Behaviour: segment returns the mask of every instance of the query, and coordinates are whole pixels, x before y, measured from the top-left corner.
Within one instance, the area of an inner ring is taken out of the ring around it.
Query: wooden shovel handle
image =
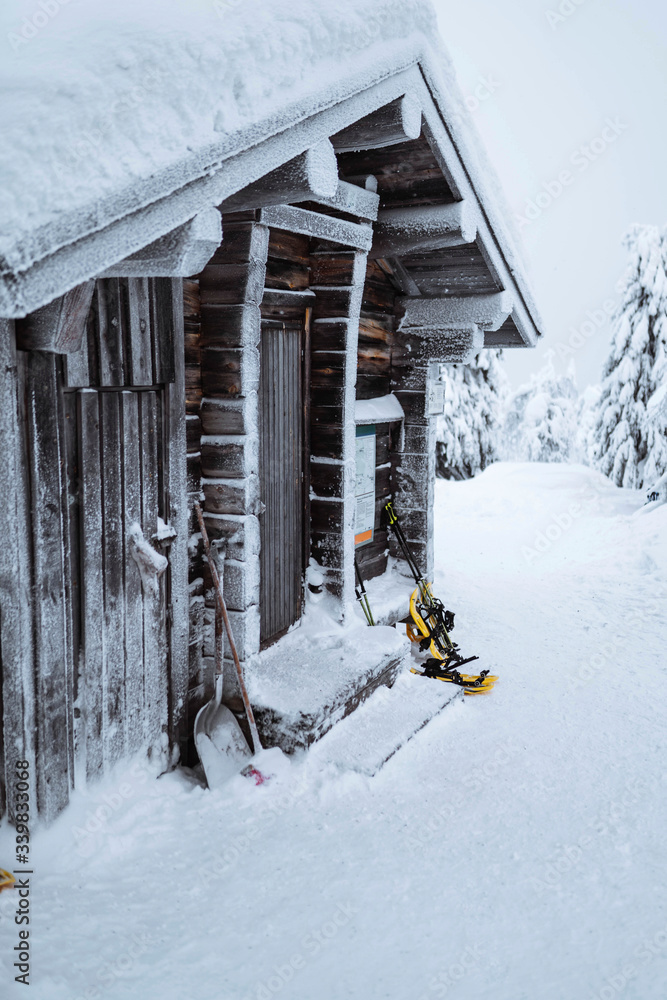
[[[220,579],[215,561],[211,556],[210,544],[200,504],[195,501],[195,509],[211,573],[215,587],[218,607],[223,619],[235,667],[253,743],[254,752],[258,753],[262,748],[252,708],[246,687],[243,674],[231,628],[225,603]]]

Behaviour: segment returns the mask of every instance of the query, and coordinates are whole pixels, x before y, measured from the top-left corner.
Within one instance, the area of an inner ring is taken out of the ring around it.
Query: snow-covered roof
[[[18,315],[63,292],[64,273],[70,273],[69,286],[91,277],[264,173],[263,166],[234,158],[280,135],[286,155],[263,165],[269,170],[319,137],[309,124],[319,112],[328,111],[327,134],[352,122],[350,99],[418,64],[442,111],[450,135],[490,215],[498,211],[498,192],[488,188],[491,174],[478,145],[450,63],[440,43],[432,6],[423,0],[337,0],[333,5],[312,0],[164,0],[158,6],[150,0],[51,0],[35,7],[29,0],[6,0],[0,11],[0,32],[7,45],[0,67],[0,135],[0,315]],[[491,222],[510,266],[529,295],[505,224],[497,215]],[[38,289],[28,302],[14,277],[47,259]],[[63,250],[87,239],[86,275]],[[124,227],[122,239],[112,227],[132,217],[140,224]],[[109,231],[107,240],[91,240],[91,236]]]

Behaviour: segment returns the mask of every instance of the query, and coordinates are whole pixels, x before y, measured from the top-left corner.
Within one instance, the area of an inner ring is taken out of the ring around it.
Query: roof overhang
[[[127,262],[151,260],[159,270],[160,253],[171,248],[171,269],[165,273],[197,273],[210,238],[211,208],[234,203],[231,199],[268,176],[277,185],[276,199],[286,200],[280,186],[286,164],[297,165],[291,175],[295,187],[287,193],[292,203],[309,199],[324,204],[351,197],[350,184],[333,191],[331,177],[330,141],[345,148],[354,143],[356,123],[378,113],[397,136],[414,131],[415,106],[421,109],[422,128],[456,201],[429,214],[413,210],[380,212],[376,236],[378,254],[385,240],[397,255],[416,246],[418,250],[464,246],[474,240],[501,292],[505,317],[498,324],[495,318],[480,327],[489,346],[533,346],[540,336],[538,316],[523,272],[493,196],[480,189],[482,171],[472,169],[461,134],[455,143],[453,124],[460,116],[453,113],[447,122],[446,96],[437,87],[438,75],[425,51],[404,52],[392,62],[393,71],[378,79],[377,65],[364,79],[350,80],[350,91],[326,107],[318,107],[316,99],[286,110],[281,120],[269,119],[251,135],[239,132],[218,147],[192,154],[175,185],[174,175],[153,178],[150,187],[137,185],[131,196],[109,200],[81,219],[64,219],[16,244],[14,252],[0,262],[0,316],[23,317],[89,279],[106,274],[130,273]],[[438,298],[451,311],[463,308],[455,295]],[[199,251],[192,248],[202,232],[201,218],[209,218],[209,236],[199,239]],[[481,310],[490,309],[492,296],[476,296]],[[266,222],[281,208],[267,209]],[[355,196],[355,208],[370,192]],[[371,243],[366,236],[360,242],[365,250]]]

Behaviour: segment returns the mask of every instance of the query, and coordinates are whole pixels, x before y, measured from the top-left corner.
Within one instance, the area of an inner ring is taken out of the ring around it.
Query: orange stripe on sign
[[[370,529],[365,532],[355,535],[355,545],[361,544],[361,543],[371,539],[372,537],[372,529]]]

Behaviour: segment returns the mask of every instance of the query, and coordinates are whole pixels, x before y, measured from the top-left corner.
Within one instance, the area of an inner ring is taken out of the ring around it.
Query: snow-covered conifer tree
[[[649,402],[667,381],[667,233],[661,233],[656,226],[634,226],[623,240],[630,253],[630,261],[625,277],[625,286],[619,306],[613,318],[613,337],[611,351],[605,366],[600,398],[596,408],[596,418],[589,444],[589,461],[619,486],[640,488],[657,480],[667,469],[667,414],[655,419],[646,411]]]
[[[566,462],[573,459],[575,450],[577,404],[578,395],[573,364],[565,376],[557,375],[553,366],[554,351],[547,353],[547,364],[513,394],[508,402],[505,418],[503,438],[503,457],[509,460],[543,462]]]
[[[507,391],[507,378],[502,361],[502,350],[483,349],[471,365],[441,365],[441,376],[445,384],[445,400],[444,413],[437,422],[436,465],[437,473],[441,478],[456,479],[471,478],[498,458],[499,432],[501,425],[503,404]]]

